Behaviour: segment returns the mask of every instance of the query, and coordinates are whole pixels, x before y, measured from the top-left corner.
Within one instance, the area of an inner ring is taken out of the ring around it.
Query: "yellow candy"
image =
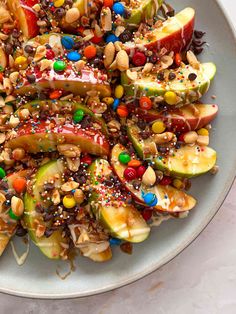
[[[179,179],[174,179],[172,183],[174,187],[175,187],[180,190],[184,188],[184,183]]]
[[[27,58],[23,56],[20,56],[16,58],[14,62],[16,66],[22,69],[25,69],[27,66]]]
[[[106,103],[108,105],[112,105],[114,101],[114,98],[110,97],[106,97],[101,100]]]
[[[155,133],[159,134],[164,132],[166,128],[165,123],[164,125],[163,121],[159,120],[159,121],[154,122],[152,126],[152,131]]]
[[[69,209],[75,207],[76,203],[75,198],[71,195],[68,195],[64,196],[63,201],[63,205],[66,206],[64,207]]]
[[[65,1],[66,0],[54,0],[54,5],[55,7],[59,7],[63,6],[63,5]]]
[[[119,86],[116,86],[114,94],[115,94],[115,98],[119,98],[118,99],[122,98],[122,97],[124,93],[124,89],[122,85],[117,85]]]
[[[165,102],[170,105],[175,105],[177,102],[177,96],[175,92],[169,91],[165,93],[164,98]]]
[[[197,131],[198,135],[204,136],[208,136],[209,135],[209,131],[205,128],[202,128]]]

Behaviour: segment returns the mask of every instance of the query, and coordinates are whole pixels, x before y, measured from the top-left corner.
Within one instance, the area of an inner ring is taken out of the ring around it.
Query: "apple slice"
[[[0,48],[0,69],[1,71],[5,69],[7,67],[7,63],[8,63],[6,54],[3,48],[1,46]]]
[[[127,151],[124,146],[118,144],[113,147],[111,155],[111,164],[115,172],[120,180],[136,200],[144,204],[143,196],[141,195],[148,193],[152,193],[157,196],[158,203],[154,208],[159,211],[171,213],[183,212],[191,210],[196,204],[196,200],[191,196],[182,191],[178,190],[174,187],[168,186],[155,185],[151,187],[148,187],[142,183],[138,190],[133,187],[132,182],[127,181],[124,177],[124,172],[127,166],[119,162],[119,157],[120,153]]]
[[[130,11],[131,15],[128,19],[125,19],[125,22],[129,25],[131,24],[136,25],[140,24],[142,21],[144,22],[149,19],[151,19],[156,15],[158,10],[161,6],[163,2],[163,0],[153,1],[155,0],[131,0],[128,5],[126,5],[127,10]]]
[[[82,152],[85,152],[100,156],[107,156],[109,153],[109,144],[104,135],[98,131],[91,129],[83,129],[76,125],[71,124],[67,124],[62,126],[57,126],[53,120],[48,122],[44,121],[30,121],[30,120],[25,123],[21,124],[17,130],[16,137],[9,140],[6,144],[6,146],[12,148],[12,149],[20,147],[25,149],[28,153],[49,152],[57,150],[57,145],[67,143],[79,145]]]
[[[211,148],[205,146],[191,145],[184,145],[174,151],[173,155],[165,156],[160,155],[158,156],[145,156],[145,159],[149,160],[151,159],[156,167],[156,168],[164,171],[167,170],[172,175],[179,177],[185,177],[189,178],[193,177],[198,176],[207,172],[213,168],[216,162],[216,158],[217,156],[216,151]],[[133,144],[136,151],[141,158],[144,158],[144,153],[143,153],[145,144],[152,143],[153,141],[152,137],[146,140],[139,138],[139,134],[140,130],[137,126],[133,125],[128,127],[127,132],[129,138]]]
[[[7,0],[7,3],[10,10],[14,17],[19,23],[20,28],[23,33],[24,37],[27,39],[32,38],[38,35],[39,31],[39,28],[37,24],[37,17],[36,13],[32,8],[34,5],[39,3],[39,1],[37,0]]]
[[[121,81],[125,89],[127,96],[141,96],[143,95],[155,97],[160,96],[164,96],[167,91],[174,91],[179,97],[179,101],[175,104],[179,106],[192,103],[200,99],[208,90],[210,86],[210,82],[212,81],[216,73],[216,68],[215,64],[211,63],[202,63],[199,70],[194,69],[191,65],[185,65],[175,70],[165,70],[164,75],[168,78],[170,72],[175,73],[176,77],[173,81],[167,80],[162,81],[158,80],[157,75],[159,73],[151,73],[145,76],[141,73],[138,73],[138,79],[135,81],[131,81],[127,76],[125,72],[122,72],[121,77]],[[198,77],[193,81],[189,80],[189,75],[193,73]]]
[[[183,50],[190,42],[192,38],[194,27],[195,13],[194,9],[190,8],[186,8],[180,12],[176,15],[163,22],[162,26],[152,30],[140,38],[136,38],[134,42],[129,42],[125,43],[125,46],[128,51],[135,48],[142,46],[150,50],[162,50],[160,49],[165,48],[169,51],[179,52]]]
[[[108,130],[105,122],[103,118],[99,117],[98,117],[86,106],[74,101],[64,101],[58,100],[54,101],[50,100],[35,100],[22,105],[14,114],[14,115],[19,117],[20,113],[20,111],[24,109],[28,109],[31,115],[35,117],[34,113],[44,112],[48,112],[48,116],[52,117],[53,116],[60,114],[61,115],[65,115],[63,114],[68,113],[72,114],[79,109],[83,110],[84,114],[91,116],[95,122],[102,126],[101,127],[102,132],[107,136],[108,136]]]
[[[10,218],[8,214],[9,206],[2,204],[2,208],[0,222],[0,256],[2,255],[10,240],[14,234],[17,225],[17,221]],[[32,172],[31,170],[21,170],[19,171],[11,174],[4,178],[2,181],[7,183],[9,185],[8,186],[7,190],[11,190],[14,191],[12,185],[15,179],[21,177],[28,178]],[[4,189],[3,193],[5,194],[6,190]]]
[[[110,187],[105,183],[112,173],[111,167],[107,160],[97,158],[89,168],[89,172],[92,192],[89,200],[92,209],[97,218],[112,235],[116,237],[129,242],[138,243],[144,241],[149,236],[150,228],[145,221],[137,209],[133,205],[126,202],[126,198],[124,194],[113,187]]]
[[[36,230],[39,224],[46,227],[50,226],[50,222],[45,222],[43,218],[42,214],[37,211],[36,206],[38,204],[42,204],[43,207],[47,206],[47,203],[43,203],[41,195],[45,182],[56,181],[55,187],[58,188],[61,186],[62,178],[64,171],[64,166],[61,160],[53,160],[39,168],[34,179],[34,183],[32,186],[32,193],[27,192],[24,197],[25,210],[24,215],[24,222],[29,232],[29,234],[32,240],[39,248],[44,255],[51,259],[60,259],[64,248],[62,245],[68,243],[68,239],[62,235],[62,228],[57,229],[59,230],[54,231],[52,235],[48,238],[44,236],[38,238]]]
[[[218,112],[218,106],[215,104],[192,104],[191,106],[187,105],[180,108],[166,111],[148,110],[143,109],[139,107],[135,108],[135,113],[142,119],[148,122],[153,122],[156,120],[162,120],[167,126],[168,130],[172,130],[176,132],[185,132],[199,129],[208,124],[215,118]]]
[[[73,93],[75,95],[86,96],[88,91],[94,90],[98,92],[101,97],[109,97],[111,94],[111,88],[109,83],[99,78],[99,74],[103,75],[99,71],[95,73],[92,69],[82,69],[80,73],[75,74],[72,70],[69,75],[65,75],[60,73],[55,72],[53,69],[42,71],[44,72],[38,71],[37,74],[34,70],[28,69],[20,71],[19,81],[15,89],[15,95],[33,96],[38,94],[40,92],[45,92],[45,90],[61,90],[67,92]],[[36,79],[35,83],[29,83],[25,76],[28,75],[35,75]]]

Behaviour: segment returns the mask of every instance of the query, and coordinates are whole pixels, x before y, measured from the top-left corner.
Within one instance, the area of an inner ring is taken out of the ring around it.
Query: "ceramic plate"
[[[65,280],[60,280],[55,271],[58,266],[61,272],[66,272],[65,263],[60,263],[46,259],[32,243],[29,256],[24,266],[18,267],[9,247],[0,260],[0,291],[20,296],[40,298],[66,298],[86,296],[103,292],[128,284],[146,275],[155,270],[172,259],[193,241],[206,226],[218,210],[231,186],[235,174],[236,164],[236,147],[235,143],[236,129],[235,83],[236,73],[236,52],[235,37],[222,10],[214,0],[185,0],[177,1],[171,0],[177,11],[189,5],[196,9],[196,19],[197,28],[207,32],[207,41],[209,45],[200,59],[207,61],[212,61],[217,64],[218,74],[205,100],[207,102],[212,103],[211,95],[217,95],[216,101],[220,108],[219,117],[214,121],[211,136],[211,146],[218,151],[218,164],[221,170],[216,176],[208,175],[193,180],[193,188],[191,192],[198,199],[198,204],[187,219],[169,221],[152,231],[150,238],[142,244],[135,245],[132,257],[121,253],[119,249],[115,250],[112,261],[104,264],[96,264],[84,258],[79,258],[76,262],[76,271]]]

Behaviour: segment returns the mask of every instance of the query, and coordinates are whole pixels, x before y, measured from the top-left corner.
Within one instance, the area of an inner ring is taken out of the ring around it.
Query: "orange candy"
[[[136,168],[140,166],[141,164],[142,163],[138,160],[131,160],[128,164],[129,167],[133,167]]]
[[[0,73],[0,82],[3,82],[3,75],[4,74]]]
[[[175,56],[175,63],[177,66],[181,66],[180,65],[182,61],[182,58],[180,53],[176,53]]]
[[[97,50],[95,46],[91,45],[87,46],[84,50],[84,55],[87,59],[91,59],[95,57],[97,52]]]
[[[56,90],[52,92],[51,92],[49,96],[50,99],[57,99],[61,97],[62,93],[62,91],[60,90]]]
[[[150,110],[152,107],[152,102],[150,98],[145,96],[142,96],[139,101],[140,108],[147,110]]]
[[[117,113],[119,116],[119,117],[123,118],[127,117],[129,113],[127,108],[126,105],[119,105],[117,109]]]
[[[114,1],[112,0],[104,0],[103,3],[104,6],[107,7],[111,8],[113,5]]]
[[[19,177],[14,180],[12,185],[15,190],[17,193],[21,193],[25,191],[26,189],[27,182],[25,178],[21,177]]]

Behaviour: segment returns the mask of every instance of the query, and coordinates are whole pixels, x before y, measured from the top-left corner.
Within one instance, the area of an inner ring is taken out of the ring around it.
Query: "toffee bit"
[[[131,243],[127,242],[123,243],[120,245],[120,247],[121,251],[127,254],[132,255],[133,249],[133,247]]]

